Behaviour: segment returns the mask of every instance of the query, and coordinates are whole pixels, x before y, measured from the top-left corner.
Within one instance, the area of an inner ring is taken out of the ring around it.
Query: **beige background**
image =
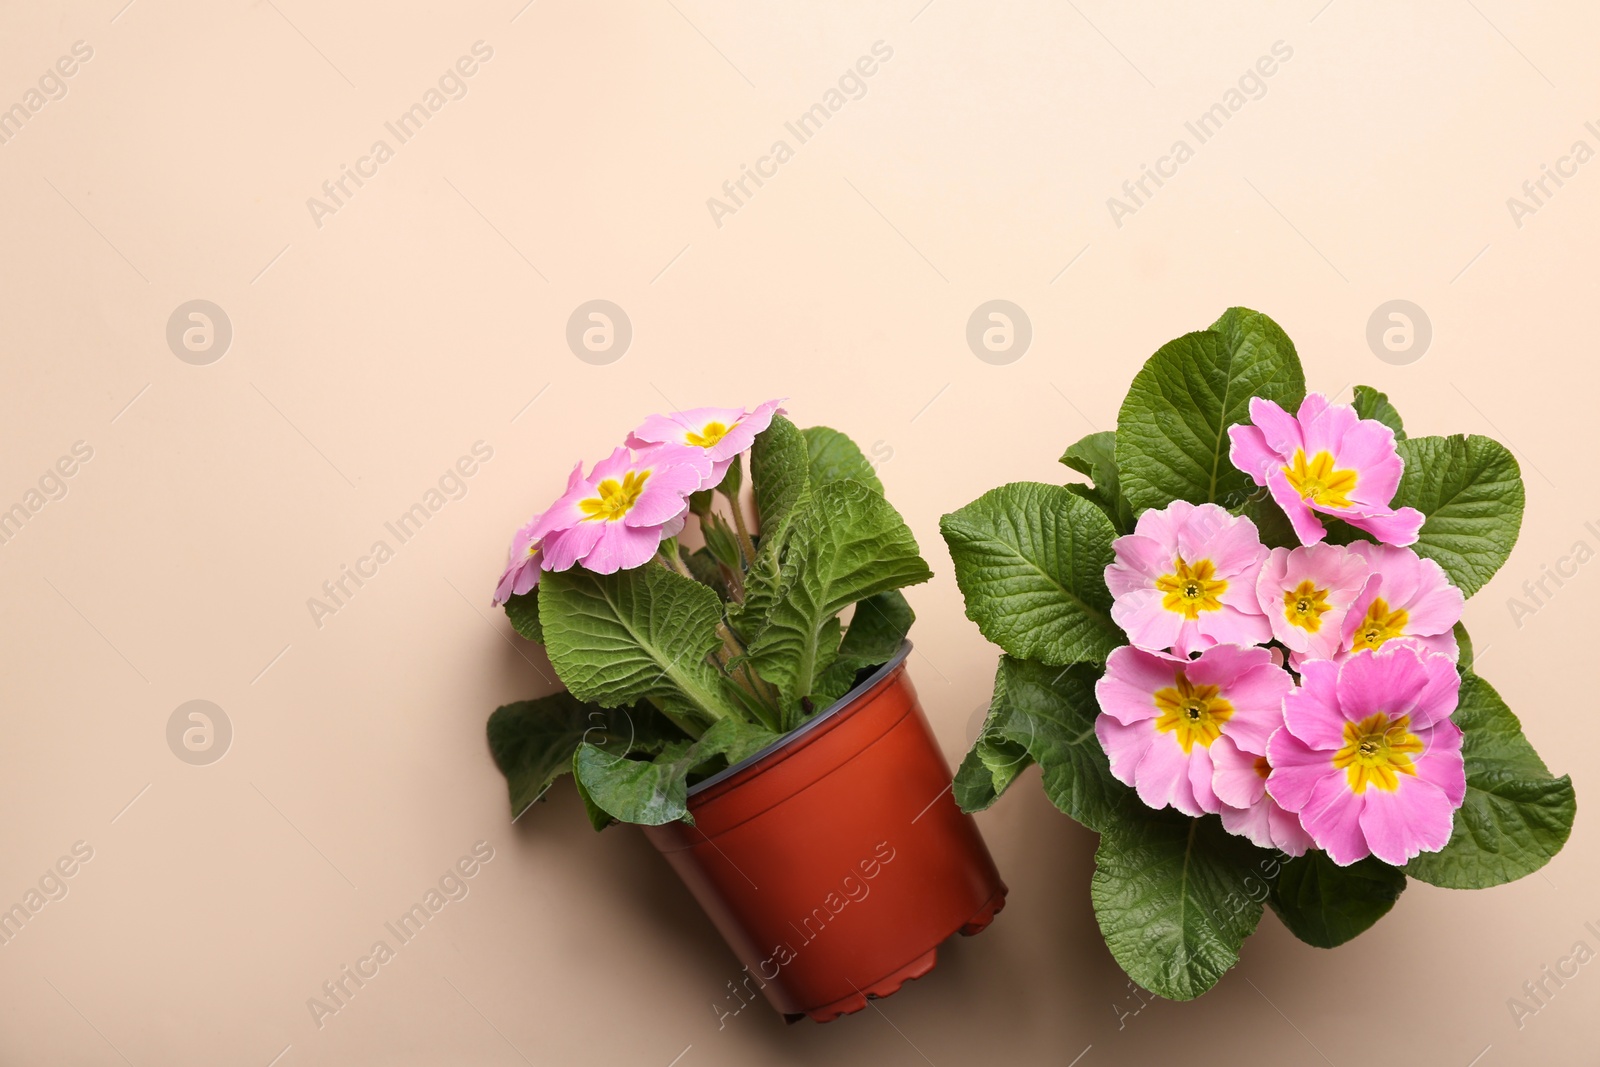
[[[1594,789],[1594,613],[1600,574],[1586,565],[1519,627],[1506,602],[1582,542],[1600,549],[1594,471],[1593,251],[1600,211],[1600,162],[1583,168],[1518,227],[1505,202],[1600,120],[1594,13],[1464,0],[1377,10],[1352,0],[1131,7],[1106,3],[732,5],[699,0],[346,4],[102,0],[0,7],[0,107],[16,102],[79,40],[94,54],[0,151],[0,348],[4,359],[0,508],[18,503],[79,440],[94,454],[0,552],[5,743],[0,755],[0,903],[16,902],[79,840],[94,856],[0,953],[0,1062],[8,1064],[909,1064],[1366,1063],[1380,1054],[1433,1065],[1594,1064],[1600,965],[1586,966],[1518,1029],[1506,1002],[1600,927],[1600,857],[1592,818],[1543,874],[1481,894],[1412,886],[1374,933],[1332,953],[1300,946],[1269,915],[1233,973],[1203,1000],[1140,1010],[1099,939],[1087,896],[1094,837],[1050,808],[1032,775],[980,820],[1013,894],[989,933],[945,948],[936,972],[859,1016],[788,1029],[762,1005],[718,1024],[712,1008],[739,966],[638,833],[588,831],[569,788],[513,828],[481,731],[494,705],[547,690],[548,665],[487,606],[511,530],[555,493],[574,459],[599,457],[648,411],[787,395],[797,420],[840,427],[888,458],[880,472],[938,575],[918,590],[914,678],[952,760],[973,734],[997,654],[964,619],[936,518],[1003,480],[1065,478],[1054,457],[1081,433],[1110,426],[1130,376],[1156,346],[1239,303],[1269,312],[1295,337],[1314,385],[1333,392],[1361,380],[1389,390],[1415,433],[1488,432],[1512,445],[1525,465],[1529,516],[1511,562],[1466,610],[1484,665],[1555,769]],[[305,1004],[480,839],[495,855],[441,915],[319,1030]],[[1151,200],[1117,227],[1105,203],[1280,40],[1294,55]],[[480,439],[494,457],[320,629],[306,605]],[[999,367],[976,359],[963,334],[973,308],[998,297],[1025,308],[1035,335],[1022,359]],[[620,361],[596,367],[567,350],[567,316],[596,297],[625,307],[635,336]],[[167,719],[192,698],[219,704],[234,729],[225,759],[193,767],[168,750]],[[192,298],[223,307],[235,336],[219,362],[190,366],[167,348],[167,318]],[[1369,314],[1396,297],[1425,308],[1435,337],[1414,363],[1381,362],[1364,339]],[[808,144],[783,130],[880,39],[894,54]],[[494,54],[408,144],[384,130],[480,39]],[[381,137],[396,153],[319,228],[305,202]],[[718,227],[705,202],[782,137],[795,157]]]

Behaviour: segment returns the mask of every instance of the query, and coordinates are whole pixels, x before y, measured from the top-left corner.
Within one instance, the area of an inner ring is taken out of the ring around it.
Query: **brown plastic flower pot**
[[[843,699],[763,751],[690,789],[688,806],[695,822],[646,827],[645,833],[683,879],[746,969],[730,983],[742,999],[759,991],[792,1022],[806,1015],[821,1023],[864,1008],[869,997],[886,997],[935,966],[937,945],[954,933],[976,934],[1002,909],[1007,890],[972,818],[960,811],[951,794],[951,775],[905,671],[908,642],[893,659]]]

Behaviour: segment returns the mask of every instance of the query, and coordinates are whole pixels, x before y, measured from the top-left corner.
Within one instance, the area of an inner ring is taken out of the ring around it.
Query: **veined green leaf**
[[[497,709],[488,720],[487,737],[492,757],[507,780],[513,818],[520,815],[532,803],[542,797],[552,783],[570,769],[573,755],[585,739],[610,751],[651,751],[679,732],[647,706],[604,708],[583,702],[563,691],[549,696],[507,704]]]
[[[911,533],[898,512],[881,495],[857,481],[833,482],[814,489],[794,518],[779,575],[779,592],[762,627],[748,647],[749,657],[763,678],[776,686],[791,705],[811,696],[819,674],[830,666],[839,649],[823,640],[829,623],[844,607],[880,593],[925,581],[932,576]]]
[[[1122,491],[1136,512],[1182,499],[1195,503],[1239,501],[1250,494],[1251,480],[1230,462],[1229,426],[1250,421],[1248,406],[1252,396],[1272,400],[1293,412],[1305,395],[1304,375],[1294,345],[1280,327],[1264,314],[1232,307],[1209,329],[1185,335],[1162,346],[1137,373],[1119,414],[1115,453]]]
[[[506,614],[514,629],[523,637],[534,642],[543,643],[543,635],[538,616],[538,586],[535,586],[529,593],[511,596],[503,605]]]
[[[711,588],[654,563],[609,575],[598,575],[578,567],[544,575],[541,588],[541,619],[550,660],[571,692],[580,699],[613,707],[649,700],[693,735],[723,717],[741,718],[725,688],[727,682],[720,669],[706,659],[722,643],[716,628],[722,617],[721,603]]]
[[[1311,850],[1302,856],[1283,861],[1277,879],[1273,879],[1269,902],[1285,926],[1299,939],[1315,947],[1333,948],[1350,940],[1373,925],[1390,911],[1407,884],[1404,872],[1370,856],[1350,866],[1339,867],[1322,850]]]
[[[1091,477],[1092,485],[1069,483],[1066,489],[1094,503],[1104,511],[1119,534],[1132,533],[1136,519],[1132,508],[1122,494],[1115,456],[1116,434],[1112,431],[1102,431],[1085,436],[1066,450],[1060,461],[1070,468]]]
[[[586,742],[579,745],[574,758],[574,772],[590,803],[620,821],[644,825],[659,825],[676,820],[693,821],[686,806],[689,774],[720,755],[729,767],[777,740],[778,734],[735,719],[718,720],[697,742],[677,741],[666,745],[652,761],[631,760]]]
[[[1239,947],[1259,923],[1268,887],[1258,870],[1261,858],[1271,855],[1226,832],[1215,815],[1197,820],[1148,811],[1143,818],[1115,819],[1102,835],[1090,890],[1096,916],[1109,949],[1126,973],[1140,986],[1172,1000],[1189,1000],[1207,991],[1238,959]]]
[[[884,489],[872,465],[854,441],[842,432],[823,426],[806,427],[803,433],[809,456],[810,485],[817,486],[846,479],[858,481],[881,494]]]
[[[1104,569],[1112,560],[1113,527],[1101,509],[1059,486],[1023,482],[1001,486],[941,520],[941,530],[950,550],[967,613],[986,637],[1013,656],[1057,665],[1085,661],[1101,662],[1126,639],[1109,616],[1112,600],[1104,579]]]
[[[1569,837],[1577,806],[1570,777],[1554,778],[1522,732],[1519,721],[1488,682],[1470,673],[1463,678],[1459,704],[1451,719],[1462,729],[1467,790],[1464,805],[1455,812],[1452,837],[1441,852],[1421,854],[1406,865],[1404,872],[1420,880],[1446,888],[1475,889],[1507,883],[1540,869],[1563,847]]]
[[[1354,389],[1354,398],[1353,405],[1358,417],[1365,419],[1374,419],[1393,430],[1397,441],[1406,438],[1403,421],[1385,393],[1364,385],[1357,385]]]
[[[1397,449],[1406,466],[1391,506],[1417,508],[1427,518],[1413,547],[1418,554],[1436,560],[1468,598],[1486,584],[1508,557],[1518,537],[1525,504],[1525,492],[1517,461],[1505,447],[1488,437],[1455,435],[1450,437],[1412,437],[1400,442]]]

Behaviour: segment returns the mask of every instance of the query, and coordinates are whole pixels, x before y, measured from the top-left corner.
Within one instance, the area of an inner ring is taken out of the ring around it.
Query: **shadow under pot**
[[[642,828],[683,880],[749,973],[743,984],[759,990],[791,1023],[805,1016],[822,1023],[865,1008],[868,998],[885,997],[934,968],[938,944],[954,933],[972,935],[984,929],[1004,905],[1007,890],[971,816],[961,813],[951,794],[952,777],[906,673],[907,642],[896,656],[841,700],[756,755],[690,788],[687,806],[695,821]]]

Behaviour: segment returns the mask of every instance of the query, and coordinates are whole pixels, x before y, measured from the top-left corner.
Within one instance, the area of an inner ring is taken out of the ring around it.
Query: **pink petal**
[[[619,522],[594,523],[603,530],[592,548],[582,559],[584,568],[599,574],[609,574],[621,570],[634,568],[650,561],[657,551],[661,538],[660,527],[635,528]]]
[[[1359,510],[1376,509],[1387,510],[1397,488],[1403,469],[1403,463],[1397,452],[1394,431],[1376,420],[1356,420],[1352,409],[1349,418],[1350,422],[1333,452],[1340,468],[1353,469],[1358,472],[1357,485],[1349,497]]]
[[[1174,659],[1130,646],[1122,646],[1112,651],[1107,661],[1106,670],[1095,686],[1097,700],[1102,711],[1124,724],[1131,724],[1154,718],[1158,713],[1154,700],[1154,692],[1174,686],[1179,665]]]
[[[1399,546],[1407,546],[1416,542],[1425,519],[1421,512],[1409,507],[1404,507],[1396,511],[1376,512],[1370,509],[1365,513],[1353,512],[1340,512],[1340,517],[1351,525],[1368,533],[1386,543]]]
[[[1272,467],[1267,474],[1267,485],[1274,500],[1286,514],[1297,537],[1305,545],[1320,543],[1326,536],[1325,527],[1305,501],[1289,484],[1281,467]]]
[[[1268,810],[1271,844],[1288,855],[1299,857],[1315,845],[1310,835],[1305,831],[1298,816],[1281,807],[1269,797],[1265,805]]]
[[[1257,754],[1244,751],[1229,736],[1224,735],[1213,742],[1210,748],[1213,770],[1212,789],[1223,804],[1238,808],[1247,808],[1259,802],[1266,795],[1266,780],[1256,770]]]
[[[1275,402],[1256,397],[1250,400],[1249,409],[1252,423],[1261,431],[1267,447],[1285,460],[1293,456],[1295,450],[1304,447],[1301,423]]]
[[[1113,542],[1114,562],[1105,568],[1105,577],[1109,590],[1115,598],[1137,589],[1150,589],[1155,580],[1173,571],[1175,554],[1173,547],[1152,537],[1135,533],[1119,537]]]
[[[1153,587],[1128,593],[1114,600],[1111,613],[1113,621],[1127,633],[1131,643],[1141,649],[1165,650],[1177,644],[1181,637],[1184,620],[1178,613],[1167,610],[1162,605],[1164,595]]]
[[[1311,392],[1304,397],[1295,417],[1302,427],[1308,425],[1330,407],[1329,401],[1325,394]]]
[[[1301,684],[1284,698],[1283,705],[1286,729],[1297,739],[1305,744],[1331,753],[1343,746],[1346,717],[1340,705],[1338,685],[1340,665],[1331,661],[1307,660],[1301,666]],[[1278,762],[1274,757],[1273,763],[1276,768]]]
[[[1124,724],[1107,714],[1102,714],[1096,718],[1095,733],[1109,760],[1111,772],[1116,779],[1131,787],[1135,785],[1138,766],[1157,736],[1151,724],[1147,722]]]
[[[1273,848],[1270,820],[1270,798],[1264,802],[1243,807],[1225,805],[1220,813],[1222,825],[1229,833],[1244,837],[1260,848]]]
[[[1197,817],[1205,813],[1197,798],[1189,776],[1190,762],[1177,742],[1175,733],[1158,734],[1135,769],[1135,788],[1143,802],[1153,808],[1171,806],[1186,814]]]
[[[1435,852],[1443,848],[1451,836],[1454,806],[1439,787],[1430,782],[1402,775],[1399,788],[1392,792],[1370,787],[1364,795],[1365,805],[1359,816],[1360,828],[1373,855],[1388,863],[1399,866],[1423,852]]]
[[[1282,458],[1269,448],[1260,430],[1248,424],[1237,424],[1229,427],[1230,447],[1230,460],[1236,468],[1250,476],[1257,485],[1265,485],[1265,472],[1272,464],[1282,463]]]
[[[1324,777],[1343,774],[1332,766],[1331,751],[1311,749],[1287,730],[1283,729],[1274,733],[1268,743],[1268,758],[1271,768],[1266,784],[1266,792],[1289,811],[1300,811],[1307,805],[1316,786]]]
[[[1370,789],[1358,796],[1349,789],[1344,772],[1335,772],[1317,783],[1300,815],[1301,823],[1318,847],[1323,848],[1337,865],[1348,867],[1371,853],[1362,824],[1363,809],[1367,800],[1380,790]]]
[[[1414,761],[1417,777],[1438,787],[1450,802],[1452,809],[1460,806],[1464,800],[1466,786],[1462,749],[1463,735],[1459,727],[1451,721],[1443,720],[1422,735],[1426,748]]]
[[[1358,722],[1374,714],[1382,713],[1392,718],[1412,713],[1430,680],[1430,674],[1422,662],[1422,653],[1392,641],[1375,650],[1359,652],[1340,663],[1337,690],[1339,704],[1345,718],[1352,722]],[[1446,661],[1442,666],[1454,673]]]
[[[570,528],[556,531],[545,537],[542,568],[546,570],[564,571],[585,557],[599,541],[606,523],[598,522],[584,522]]]

